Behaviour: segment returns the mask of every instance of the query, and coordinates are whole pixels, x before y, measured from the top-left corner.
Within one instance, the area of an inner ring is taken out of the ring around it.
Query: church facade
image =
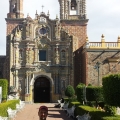
[[[118,38],[118,42],[114,43],[106,43],[103,35],[101,42],[95,43],[89,42],[87,35],[87,26],[88,20],[86,16],[86,0],[59,0],[60,8],[60,19],[57,17],[53,20],[49,18],[49,11],[46,15],[42,10],[41,14],[35,13],[35,17],[33,20],[29,15],[24,19],[23,7],[24,1],[22,0],[10,0],[9,7],[9,12],[6,19],[7,26],[6,45],[6,58],[5,63],[4,78],[8,79],[9,83],[9,86],[14,86],[20,94],[20,97],[22,100],[34,102],[54,102],[58,99],[64,95],[64,91],[67,85],[71,85],[75,87],[80,82],[87,84],[100,85],[102,77],[103,76],[110,72],[112,67],[116,65],[117,67],[114,72],[119,72],[120,70],[119,57],[120,59],[120,38]]]
[[[19,90],[21,94],[21,98],[26,101],[28,100],[36,102],[48,102],[57,100],[60,96],[64,90],[66,86],[70,84],[74,86],[74,59],[73,61],[74,51],[77,49],[85,42],[87,21],[85,11],[85,0],[80,1],[78,0],[66,1],[68,0],[59,0],[60,8],[60,21],[56,16],[56,19],[52,20],[49,17],[49,12],[47,15],[42,11],[41,14],[37,14],[37,10],[35,15],[35,19],[33,19],[28,15],[25,19],[23,12],[23,4],[24,4],[23,0],[10,0],[10,5],[9,12],[6,19],[7,25],[7,43],[6,50],[7,48],[6,57],[7,55],[6,62],[6,68],[11,71],[6,71],[6,77],[9,81],[9,86],[15,86],[17,90]]]

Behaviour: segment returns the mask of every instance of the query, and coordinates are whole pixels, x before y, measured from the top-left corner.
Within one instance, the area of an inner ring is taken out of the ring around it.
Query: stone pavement
[[[38,110],[41,105],[44,105],[48,107],[48,115],[47,120],[73,120],[73,118],[71,118],[67,117],[65,111],[64,111],[60,108],[55,108],[54,105],[56,103],[36,103],[30,104],[26,103],[26,104],[22,111],[18,112],[14,120],[39,120],[38,114]]]

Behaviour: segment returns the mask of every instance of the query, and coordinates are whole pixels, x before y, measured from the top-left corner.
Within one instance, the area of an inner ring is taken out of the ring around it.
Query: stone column
[[[26,94],[28,94],[28,71],[26,74]]]
[[[27,43],[26,46],[25,51],[26,49],[26,59],[25,62],[26,60],[26,65],[30,64],[28,63],[29,61],[29,43]]]
[[[59,49],[58,44],[55,49],[55,63],[58,64],[60,63],[59,53]]]
[[[38,60],[38,56],[37,58],[38,54],[38,50],[36,45],[35,48],[34,52],[35,56],[35,62],[39,61]]]
[[[18,70],[15,70],[15,86],[18,91],[19,84],[18,81],[19,83],[18,78]]]
[[[19,43],[14,43],[15,49],[15,67],[19,65],[19,48],[18,47]]]
[[[78,0],[77,3],[77,15],[81,14],[80,13],[80,0]]]

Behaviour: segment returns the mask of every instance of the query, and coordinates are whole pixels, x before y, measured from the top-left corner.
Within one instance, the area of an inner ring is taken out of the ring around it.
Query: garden
[[[15,117],[17,112],[23,109],[23,108],[25,104],[24,102],[15,97],[13,98],[15,99],[8,99],[8,81],[5,79],[0,79],[0,88],[3,88],[1,89],[0,90],[0,120],[8,120],[9,119],[10,120]]]
[[[103,77],[102,82],[102,86],[92,86],[90,83],[87,87],[85,84],[81,83],[79,83],[75,89],[70,85],[67,86],[65,90],[65,95],[68,97],[63,99],[65,99],[65,104],[68,103],[70,103],[69,104],[68,108],[72,108],[70,107],[75,106],[74,114],[74,118],[81,120],[83,119],[80,119],[80,116],[84,116],[85,114],[89,114],[90,118],[90,120],[120,120],[120,107],[119,109],[120,103],[120,74],[113,74]],[[76,116],[79,116],[79,119],[78,119],[78,117]]]

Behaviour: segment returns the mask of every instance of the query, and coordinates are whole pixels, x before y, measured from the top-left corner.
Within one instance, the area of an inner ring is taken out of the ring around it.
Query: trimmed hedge
[[[89,112],[90,116],[91,116],[91,120],[102,120],[102,118],[107,116],[110,117],[108,113],[104,112],[92,107],[83,105],[78,106],[75,110],[75,116],[80,115],[82,115]]]
[[[120,120],[120,116],[118,115],[114,115],[116,116],[104,117],[103,116],[102,120]]]
[[[74,86],[68,85],[66,89],[65,90],[65,95],[68,97],[72,97],[75,93],[75,91],[73,87]]]
[[[7,111],[8,107],[10,107],[12,109],[16,109],[16,104],[19,104],[20,101],[18,100],[11,100],[0,104],[0,116],[5,117],[7,117],[8,116]]]
[[[102,80],[103,88],[103,92],[105,103],[112,106],[120,106],[120,74],[112,74],[110,75],[105,77],[104,76]]]
[[[82,104],[79,102],[70,102],[68,107],[71,108],[74,104],[76,108],[77,107]]]
[[[82,103],[84,99],[83,92],[83,90],[85,86],[86,85],[81,83],[77,85],[76,89],[75,93],[76,92],[77,97],[78,101]]]
[[[4,79],[0,79],[0,86],[2,86],[2,100],[6,100],[7,99],[8,89],[8,80]]]
[[[103,91],[102,87],[98,87],[94,86],[95,87],[91,86],[87,86],[89,87],[86,87],[86,97],[87,101],[103,101]]]

